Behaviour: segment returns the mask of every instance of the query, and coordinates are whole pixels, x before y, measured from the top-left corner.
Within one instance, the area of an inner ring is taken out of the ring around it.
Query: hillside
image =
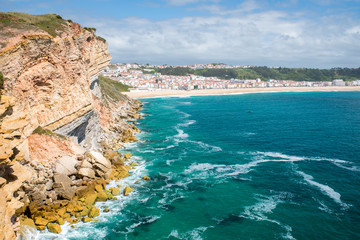
[[[193,74],[208,77],[217,77],[221,79],[254,79],[259,78],[263,80],[275,79],[278,80],[310,81],[331,81],[340,78],[349,81],[360,79],[360,68],[356,68],[352,69],[348,68],[319,69],[301,68],[285,68],[281,67],[277,68],[261,67],[242,68],[226,69],[194,69],[178,67],[174,68],[169,66],[169,68],[159,69],[155,70],[165,75],[173,75],[184,76],[189,74]]]

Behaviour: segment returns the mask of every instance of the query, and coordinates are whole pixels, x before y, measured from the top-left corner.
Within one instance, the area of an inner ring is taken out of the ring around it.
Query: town
[[[163,75],[155,71],[155,69],[162,69],[170,67],[166,65],[151,65],[147,64],[143,65],[139,64],[113,64],[107,67],[102,73],[102,75],[118,82],[131,86],[130,91],[148,91],[171,90],[190,90],[213,89],[226,89],[249,88],[289,87],[316,87],[339,86],[360,86],[360,80],[350,81],[345,81],[341,79],[335,79],[331,81],[304,81],[282,80],[270,79],[264,82],[261,78],[251,79],[236,79],[224,80],[217,77],[207,77],[190,74],[186,76]],[[196,64],[194,65],[171,66],[174,67],[181,67],[193,69],[220,69],[243,68],[248,68],[253,66],[246,66],[219,64]]]

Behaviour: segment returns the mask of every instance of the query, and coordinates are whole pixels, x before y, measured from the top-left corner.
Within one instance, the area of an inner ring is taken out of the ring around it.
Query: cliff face
[[[7,31],[10,37],[6,39],[6,34],[0,36],[0,69],[5,79],[1,96],[0,115],[0,215],[6,217],[0,219],[0,228],[4,229],[0,234],[0,239],[14,239],[17,228],[17,223],[15,211],[31,201],[37,201],[42,204],[55,201],[58,197],[58,193],[65,190],[48,183],[52,179],[53,174],[61,172],[57,166],[63,164],[60,159],[66,156],[74,160],[74,167],[80,165],[87,149],[103,146],[116,146],[118,138],[138,129],[121,119],[134,116],[134,111],[139,108],[139,103],[125,97],[120,101],[102,101],[106,98],[101,90],[97,80],[99,72],[110,62],[111,57],[108,52],[106,40],[96,36],[94,30],[86,30],[76,23],[69,22],[59,19],[61,28],[48,32],[35,27],[28,31],[21,31],[12,25],[0,26],[2,31]],[[87,164],[88,171],[95,172],[89,176],[80,173],[81,167],[68,174],[73,176],[72,180],[78,179],[82,181],[81,177],[88,179],[103,175],[103,172],[93,170]],[[30,188],[35,184],[48,192],[40,199],[36,199],[42,191]],[[36,131],[36,129],[45,129],[49,130],[45,135]],[[65,139],[60,139],[57,133],[65,135]],[[28,196],[25,184],[32,194]],[[75,186],[69,185],[69,190]],[[0,13],[0,20],[4,17]]]

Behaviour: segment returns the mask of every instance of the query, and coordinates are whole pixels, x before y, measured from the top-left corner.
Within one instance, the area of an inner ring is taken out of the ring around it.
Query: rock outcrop
[[[36,20],[43,17],[52,24],[47,28],[43,28],[44,22],[40,25],[25,22],[32,16],[17,13],[1,14],[0,18],[5,18],[13,24],[1,25],[0,43],[0,153],[0,216],[0,239],[15,239],[17,234],[34,225],[40,230],[48,229],[53,232],[60,232],[63,221],[78,221],[87,215],[91,205],[96,201],[106,200],[113,197],[110,191],[100,190],[84,190],[100,179],[117,179],[128,175],[129,166],[124,166],[124,162],[129,156],[123,157],[115,151],[108,158],[102,155],[120,147],[124,142],[135,141],[134,133],[139,131],[134,124],[127,122],[125,118],[135,118],[141,106],[140,102],[128,98],[119,92],[109,93],[102,89],[97,79],[102,70],[111,61],[106,41],[96,35],[94,29],[84,29],[78,24],[67,21],[56,15],[37,16]],[[68,214],[53,216],[52,209],[65,209],[58,206],[64,206],[70,209]],[[72,211],[74,198],[85,200],[77,210]],[[23,223],[24,228],[19,231],[19,221]],[[114,188],[111,192],[119,194]],[[27,216],[19,218],[23,213]],[[84,218],[83,222],[91,220]],[[78,218],[74,220],[71,216]]]

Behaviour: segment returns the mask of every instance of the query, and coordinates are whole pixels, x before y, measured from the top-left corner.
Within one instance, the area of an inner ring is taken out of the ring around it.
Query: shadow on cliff
[[[5,180],[6,178],[7,183],[12,182],[17,180],[18,178],[17,176],[13,174],[14,172],[14,170],[13,170],[11,165],[3,165],[5,166],[0,166],[0,177],[4,178]]]

